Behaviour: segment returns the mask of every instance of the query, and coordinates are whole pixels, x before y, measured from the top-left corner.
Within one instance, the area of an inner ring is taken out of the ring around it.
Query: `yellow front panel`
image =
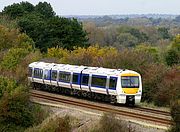
[[[125,92],[123,93],[130,94],[134,94],[138,93],[138,89],[140,88],[123,88],[121,89]]]
[[[140,76],[138,74],[130,73],[123,73],[125,74],[121,74],[121,76],[128,76],[126,77],[131,76]]]

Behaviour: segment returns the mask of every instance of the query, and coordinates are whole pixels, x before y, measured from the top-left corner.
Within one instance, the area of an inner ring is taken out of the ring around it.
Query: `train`
[[[114,69],[99,67],[80,66],[67,64],[61,64],[41,62],[34,62],[28,65],[29,70],[28,75],[28,79],[33,89],[41,89],[50,91],[54,91],[67,94],[98,100],[106,101],[111,103],[120,104],[135,105],[140,103],[142,94],[142,82],[141,75],[135,71],[124,69]]]

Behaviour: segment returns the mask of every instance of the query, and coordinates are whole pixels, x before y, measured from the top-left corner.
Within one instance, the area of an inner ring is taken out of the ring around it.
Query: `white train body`
[[[131,70],[113,69],[97,67],[78,66],[65,64],[46,63],[44,62],[34,62],[30,64],[29,65],[29,74],[28,78],[31,83],[35,83],[42,84],[50,86],[63,87],[67,89],[69,89],[81,91],[85,91],[91,93],[96,93],[115,97],[117,103],[126,104],[124,103],[130,104],[128,103],[136,104],[140,102],[141,101],[142,89],[142,82],[140,74],[136,72]]]

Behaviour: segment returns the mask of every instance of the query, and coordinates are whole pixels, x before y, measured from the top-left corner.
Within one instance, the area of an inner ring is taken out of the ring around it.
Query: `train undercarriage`
[[[52,93],[61,94],[71,96],[76,96],[74,97],[89,99],[97,101],[109,102],[110,103],[117,104],[117,100],[115,95],[108,95],[92,92],[85,91],[81,90],[74,89],[61,87],[57,86],[53,86],[39,83],[32,82],[34,83],[31,83],[31,85],[32,89],[46,91]]]

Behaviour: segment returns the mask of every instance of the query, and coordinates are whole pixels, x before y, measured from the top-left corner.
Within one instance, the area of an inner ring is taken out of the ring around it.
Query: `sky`
[[[169,14],[180,15],[180,0],[46,0],[46,2],[50,3],[57,15],[112,15],[131,14]],[[0,10],[2,11],[5,6],[10,5],[14,3],[18,3],[22,1],[23,0],[0,0]],[[25,0],[35,5],[41,1],[35,0]]]

